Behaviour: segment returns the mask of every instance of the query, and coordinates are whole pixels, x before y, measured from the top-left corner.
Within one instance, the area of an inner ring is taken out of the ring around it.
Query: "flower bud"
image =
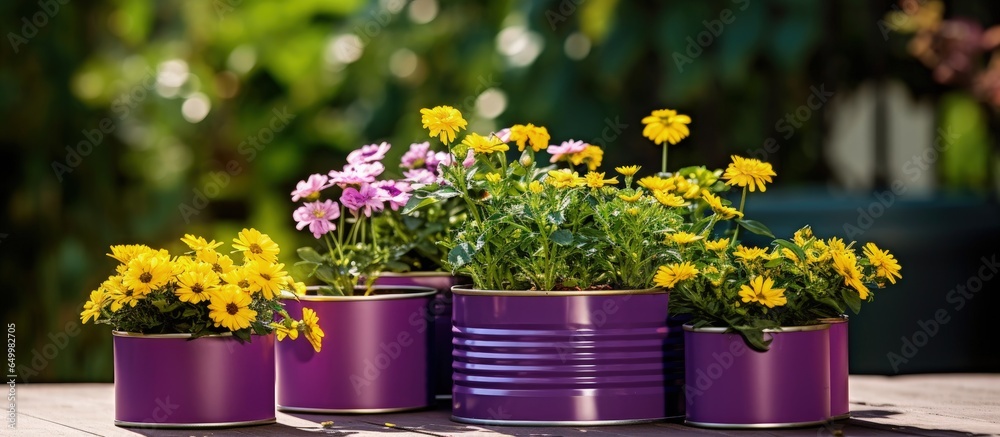
[[[519,160],[519,162],[522,166],[526,167],[530,166],[533,162],[533,152],[530,151],[530,149],[526,149],[522,154]]]

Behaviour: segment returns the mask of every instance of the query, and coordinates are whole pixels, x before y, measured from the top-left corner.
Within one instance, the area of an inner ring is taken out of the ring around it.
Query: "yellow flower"
[[[681,281],[694,278],[700,272],[691,262],[684,262],[679,264],[671,264],[659,267],[654,277],[654,284],[659,287],[669,288],[673,288]]]
[[[463,117],[461,112],[450,106],[437,106],[431,109],[425,108],[420,110],[423,127],[429,130],[429,136],[433,137],[437,136],[446,145],[454,141],[456,134],[467,126],[467,122]]]
[[[635,175],[641,167],[636,165],[630,166],[615,167],[616,171],[626,177],[631,177]]]
[[[639,214],[639,209],[637,208],[630,208],[626,209],[626,213],[627,213],[634,216]]]
[[[236,285],[228,284],[223,286],[212,295],[209,305],[209,317],[213,320],[215,327],[222,326],[231,331],[235,331],[249,327],[251,323],[257,315],[257,312],[248,307],[252,302],[250,295],[242,292]]]
[[[562,169],[560,170],[551,170],[547,173],[548,175],[547,182],[557,188],[567,188],[580,187],[584,185],[586,180],[575,172],[572,172],[567,169]]]
[[[732,155],[732,161],[727,168],[722,178],[726,180],[726,185],[745,187],[749,186],[749,190],[752,192],[759,186],[761,192],[766,191],[765,182],[769,183],[772,182],[772,176],[776,176],[770,164],[751,158],[743,158],[739,156]]]
[[[112,253],[106,255],[117,260],[123,264],[128,264],[133,259],[135,258],[140,254],[154,251],[149,247],[144,245],[116,245],[110,247]]]
[[[780,256],[782,256],[787,259],[795,263],[799,263],[801,262],[792,250],[788,248],[781,248]],[[772,256],[772,259],[778,257],[776,256]]]
[[[801,247],[805,247],[809,240],[810,240],[814,237],[810,227],[806,226],[795,232],[793,236],[793,240],[795,244]]]
[[[218,247],[222,246],[223,243],[213,240],[209,242],[204,238],[199,236],[195,236],[191,234],[185,234],[181,241],[188,245],[191,250],[198,252],[208,250],[213,250]]]
[[[586,164],[589,170],[593,171],[600,167],[603,159],[603,150],[599,147],[591,145],[587,145],[583,151],[570,155],[569,160],[573,165],[577,165]]]
[[[196,303],[209,300],[212,293],[218,290],[221,284],[217,275],[212,269],[211,264],[200,263],[177,277],[177,286],[175,293],[181,301],[185,302]]]
[[[713,194],[710,192],[706,191],[702,193],[702,197],[713,211],[721,218],[726,220],[738,217],[743,217],[743,214],[736,209],[722,204],[722,200],[720,197]]]
[[[785,288],[772,288],[774,284],[772,279],[761,276],[757,276],[750,280],[750,285],[742,285],[739,294],[743,303],[756,302],[771,308],[784,305],[788,302],[784,294]]]
[[[536,152],[545,149],[549,146],[550,136],[546,128],[539,126],[535,126],[530,123],[526,125],[517,124],[510,128],[510,140],[515,141],[519,151],[524,151],[527,142],[530,142],[531,149]]]
[[[768,255],[766,249],[753,247],[754,248],[748,248],[740,244],[733,253],[736,256],[746,261],[751,261],[760,258],[768,258]]]
[[[277,323],[272,323],[271,326],[275,331],[278,341],[283,341],[286,336],[292,340],[298,339],[300,322],[293,320],[288,320],[288,325]]]
[[[821,240],[814,240],[810,248],[805,249],[808,263],[813,263],[825,261],[830,257],[829,247]]]
[[[702,239],[703,237],[692,233],[684,232],[676,232],[667,236],[668,240],[672,241],[679,244],[686,244]]]
[[[225,274],[235,269],[233,260],[227,255],[220,254],[213,250],[198,251],[196,257],[200,261],[211,265],[213,272],[220,276]]]
[[[537,193],[535,194],[541,193],[544,191],[544,187],[542,183],[536,180],[533,180],[529,185],[529,190],[533,193]]]
[[[680,194],[685,198],[689,199],[698,198],[701,194],[701,187],[695,183],[691,183],[689,180],[679,175],[673,177],[676,192]]]
[[[648,176],[640,179],[638,182],[639,185],[653,192],[660,191],[669,191],[675,188],[674,182],[670,179],[664,179],[657,176]]]
[[[230,271],[220,276],[222,284],[230,284],[235,285],[242,291],[246,293],[252,293],[251,289],[253,285],[250,279],[249,274],[250,272],[246,265],[242,267],[236,267]]]
[[[288,273],[282,270],[285,264],[281,263],[265,263],[257,261],[252,261],[244,266],[245,273],[250,283],[250,290],[253,294],[258,292],[262,293],[265,299],[272,299],[275,295],[279,294],[286,284]]]
[[[627,195],[623,193],[619,193],[619,198],[625,201],[630,203],[634,203],[638,201],[643,197],[642,192],[636,190],[633,194]]]
[[[657,190],[653,192],[654,196],[662,205],[670,207],[680,207],[685,206],[690,204],[681,197],[662,190]]]
[[[269,263],[276,262],[280,250],[277,244],[273,242],[267,234],[263,234],[253,228],[249,229],[244,228],[233,241],[233,247],[238,250],[242,251],[245,260],[254,260]]]
[[[136,295],[143,296],[166,285],[173,277],[174,269],[170,260],[161,256],[155,252],[148,252],[139,255],[128,263],[128,268],[125,273],[123,280],[124,286],[132,290]]]
[[[617,184],[618,182],[617,178],[604,179],[605,173],[603,172],[599,173],[592,171],[586,174],[585,177],[586,184],[591,188],[600,188],[607,184]]]
[[[847,252],[848,250],[843,240],[837,237],[833,237],[827,241],[828,250],[831,255],[835,253],[841,252]]]
[[[667,142],[671,145],[676,144],[690,134],[687,124],[691,123],[691,119],[688,115],[679,114],[674,110],[662,109],[652,111],[651,115],[643,118],[642,122],[645,126],[643,130],[643,136],[653,141],[657,146]]]
[[[123,284],[121,276],[113,276],[103,282],[101,286],[108,294],[107,298],[113,299],[110,308],[111,312],[116,312],[124,306],[127,305],[131,307],[135,307],[137,303],[146,296],[138,294]]]
[[[731,241],[727,238],[722,238],[717,240],[706,240],[704,244],[705,244],[706,249],[710,250],[717,251],[725,250],[728,246]]]
[[[314,310],[307,308],[303,308],[303,318],[302,322],[304,335],[317,353],[321,351],[322,344],[322,340],[325,334],[319,325],[319,319]]]
[[[85,303],[83,311],[81,313],[81,319],[82,323],[87,323],[88,319],[92,319],[95,321],[100,318],[102,310],[108,298],[108,294],[104,288],[105,287],[99,287],[98,289],[91,292],[89,300]]]
[[[863,251],[866,256],[873,267],[876,267],[876,275],[888,279],[892,284],[896,284],[896,278],[901,278],[900,270],[901,266],[894,257],[887,251],[880,250],[875,244],[869,242],[864,246]]]
[[[307,286],[302,282],[294,281],[290,275],[287,279],[287,289],[293,292],[297,295],[301,296],[307,294]]]
[[[467,146],[476,154],[488,154],[496,152],[505,152],[509,150],[509,146],[503,143],[495,136],[484,137],[476,133],[470,133],[463,138],[462,144]]]
[[[851,251],[838,251],[832,253],[834,268],[844,279],[844,284],[853,287],[859,294],[861,299],[864,300],[868,299],[869,290],[864,284],[862,280],[862,275],[858,267],[856,257]]]
[[[486,180],[492,183],[499,183],[501,179],[501,175],[499,173],[491,172],[485,175]]]

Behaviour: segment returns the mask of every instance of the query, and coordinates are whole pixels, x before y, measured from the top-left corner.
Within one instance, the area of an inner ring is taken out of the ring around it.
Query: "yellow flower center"
[[[326,214],[327,213],[323,210],[314,210],[313,213],[314,217],[319,218],[321,218],[325,216]]]
[[[231,315],[235,315],[239,312],[239,308],[236,304],[232,303],[228,303],[226,307],[226,312]]]

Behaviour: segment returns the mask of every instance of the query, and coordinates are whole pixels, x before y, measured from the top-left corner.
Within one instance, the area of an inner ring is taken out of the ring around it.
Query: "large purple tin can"
[[[632,423],[659,420],[681,415],[676,409],[682,404],[683,357],[678,345],[672,344],[667,321],[668,294],[662,290],[557,292],[535,291],[490,291],[453,287],[454,362],[453,420],[470,423],[505,425],[591,425]]]
[[[819,425],[830,419],[830,324],[815,325],[766,330],[764,336],[772,339],[769,350],[762,352],[751,349],[739,334],[725,332],[727,328],[695,328],[685,325],[687,423],[694,426],[724,428],[771,428]]]
[[[275,376],[274,335],[253,336],[249,343],[242,343],[230,334],[207,336],[191,340],[191,334],[167,334],[151,335],[135,334],[115,331],[114,340],[115,425],[127,427],[162,428],[196,428],[227,427],[275,423]]]
[[[452,300],[451,287],[458,284],[458,277],[442,272],[411,272],[407,273],[382,273],[375,281],[375,285],[396,286],[418,286],[434,288],[437,292],[423,316],[428,322],[433,322],[432,337],[429,350],[433,393],[437,398],[446,399],[451,397],[452,391],[452,370],[451,366],[452,352]]]
[[[849,360],[848,337],[848,317],[845,315],[838,318],[822,319],[821,321],[830,325],[831,365],[830,363],[831,377],[831,420],[837,420],[850,418],[849,390]]]
[[[299,318],[304,307],[316,311],[324,335],[322,352],[316,353],[308,342],[278,342],[276,347],[277,377],[277,404],[280,411],[327,413],[374,413],[400,411],[423,408],[429,405],[433,398],[429,381],[428,351],[432,325],[422,316],[436,291],[432,288],[399,286],[387,287],[376,286],[376,294],[368,296],[301,296],[284,300],[285,308],[293,318]]]

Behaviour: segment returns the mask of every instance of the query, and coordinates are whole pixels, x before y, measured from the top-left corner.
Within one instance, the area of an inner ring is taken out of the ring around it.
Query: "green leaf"
[[[454,268],[458,268],[470,262],[475,251],[475,249],[468,243],[461,243],[451,250],[448,255],[448,261]]]
[[[547,218],[550,223],[557,225],[559,225],[565,222],[565,216],[562,210],[551,212],[547,213]]]
[[[842,296],[844,301],[851,310],[856,314],[860,312],[861,306],[861,300],[860,296],[858,292],[852,288],[845,286],[841,286],[840,288]]]
[[[430,197],[424,197],[412,196],[409,200],[405,206],[402,211],[403,214],[410,214],[417,210],[435,203],[437,202],[437,199]]]
[[[336,273],[333,268],[327,265],[319,265],[315,271],[314,274],[317,278],[324,282],[328,283],[332,283],[336,281]]]
[[[773,243],[784,248],[786,248],[792,251],[800,262],[805,262],[807,258],[805,252],[797,245],[789,241],[782,239],[774,239]]]
[[[310,247],[302,247],[297,250],[298,256],[304,261],[318,264],[323,262],[323,256]]]
[[[753,220],[749,220],[737,219],[738,224],[754,234],[775,238],[771,231],[763,224],[757,221]]]
[[[567,246],[572,244],[574,239],[573,235],[570,231],[563,229],[559,229],[550,236],[551,240],[558,244],[563,246]]]

